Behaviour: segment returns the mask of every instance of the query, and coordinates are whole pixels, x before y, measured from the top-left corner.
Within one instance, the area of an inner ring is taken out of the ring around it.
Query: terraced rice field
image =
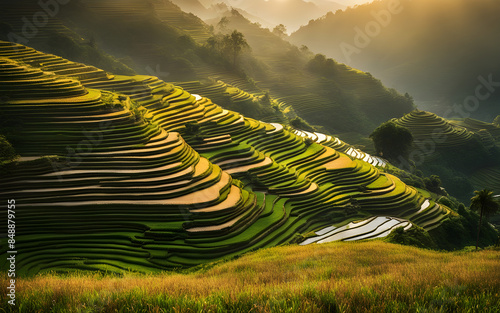
[[[406,230],[412,227],[411,223],[407,221],[388,217],[372,217],[372,218],[354,223],[352,222],[341,227],[333,227],[333,226],[325,228],[316,232],[316,236],[308,239],[301,243],[301,245],[305,245],[313,243],[324,243],[334,241],[350,241],[367,239],[382,238],[387,236],[394,229],[398,227],[402,227]]]
[[[500,147],[500,127],[491,123],[489,123],[469,118],[467,118],[462,121],[453,121],[454,123],[466,128],[471,131],[477,134],[480,138],[482,142],[487,148],[491,148],[495,146]]]
[[[21,161],[7,166],[0,180],[0,197],[7,199],[14,198],[20,214],[17,218],[17,263],[20,274],[81,270],[154,272],[175,268],[192,266],[266,247],[299,242],[299,235],[348,221],[386,215],[405,220],[429,230],[437,226],[452,213],[449,209],[426,199],[420,192],[363,160],[355,158],[332,147],[341,141],[316,133],[318,143],[306,145],[302,137],[277,124],[268,124],[222,108],[208,98],[191,94],[183,89],[150,76],[117,76],[22,46],[0,41],[0,88],[7,96],[1,105],[3,115],[10,121],[14,136],[10,137],[21,157]],[[188,123],[199,125],[195,130],[185,127]],[[7,265],[2,257],[2,269]]]
[[[455,147],[460,146],[472,139],[473,132],[469,131],[466,127],[451,123],[448,121],[430,112],[416,110],[400,118],[395,120],[396,123],[407,128],[411,131],[416,142],[433,142],[439,147]]]
[[[474,173],[472,177],[472,181],[478,189],[481,188],[487,188],[490,190],[494,191],[495,194],[500,194],[500,167],[487,167],[479,170]]]
[[[356,159],[362,160],[374,166],[383,168],[387,166],[387,161],[379,157],[371,155],[353,147],[349,145],[342,141],[338,138],[316,132],[313,133],[301,130],[295,130],[294,133],[304,138],[311,138],[314,142],[333,148],[338,151],[342,152]]]
[[[178,28],[189,35],[197,42],[203,44],[211,35],[210,31],[207,26],[198,17],[180,11],[180,9],[169,1],[155,0],[150,3],[152,3],[156,14],[161,21]]]
[[[431,155],[437,151],[428,147],[434,147],[445,150],[450,148],[459,150],[471,149],[468,145],[474,139],[483,146],[485,155],[481,155],[483,158],[489,154],[490,160],[488,165],[480,162],[475,162],[474,167],[474,171],[471,177],[471,181],[476,189],[480,189],[487,188],[500,194],[500,166],[497,159],[495,160],[494,148],[500,148],[500,127],[493,124],[480,121],[468,118],[461,120],[446,120],[431,113],[423,111],[414,111],[395,121],[398,124],[408,128],[412,133],[414,137],[416,147],[420,147],[419,151]]]
[[[248,117],[267,122],[284,122],[284,118],[275,112],[273,107],[266,101],[263,105],[261,101],[265,93],[254,85],[249,84],[247,81],[229,74],[224,74],[224,81],[216,78],[215,76],[210,79],[202,81],[176,82],[175,85],[181,87],[188,92],[202,95],[203,97],[211,99],[214,103],[219,103],[228,109],[232,109],[242,113]],[[285,115],[292,118],[297,116],[296,115],[292,108]]]

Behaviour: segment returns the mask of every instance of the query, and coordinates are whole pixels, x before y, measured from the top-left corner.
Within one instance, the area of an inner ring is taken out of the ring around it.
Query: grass
[[[500,298],[500,250],[485,250],[477,252],[439,252],[392,244],[381,241],[353,243],[333,243],[303,247],[295,246],[285,246],[262,250],[247,254],[238,259],[185,273],[170,273],[142,276],[130,274],[120,277],[85,274],[66,276],[47,275],[17,279],[17,308],[22,312],[359,312],[499,312]],[[1,302],[5,311],[10,312],[5,293],[1,293]],[[5,291],[8,279],[3,275],[0,281]]]

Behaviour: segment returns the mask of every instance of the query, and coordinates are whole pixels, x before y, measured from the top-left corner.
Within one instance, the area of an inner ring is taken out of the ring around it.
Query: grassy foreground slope
[[[355,243],[334,243],[304,247],[292,246],[279,247],[261,250],[226,263],[217,264],[211,268],[184,274],[164,274],[148,276],[127,275],[120,277],[93,275],[76,275],[62,278],[50,275],[18,280],[18,307],[27,312],[83,312],[87,311],[112,312],[263,312],[497,312],[500,305],[500,251],[486,250],[473,253],[469,252],[444,253],[391,244],[379,241]],[[6,297],[2,292],[0,301],[8,313]],[[0,280],[1,288],[6,289],[7,281],[4,275]]]

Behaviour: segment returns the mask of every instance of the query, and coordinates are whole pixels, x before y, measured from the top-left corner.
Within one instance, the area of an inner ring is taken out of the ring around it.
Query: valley
[[[351,28],[369,23],[371,13],[384,7],[389,1],[271,0],[267,1],[155,0],[5,1],[0,6],[0,197],[9,228],[1,239],[0,260],[1,310],[8,312],[494,312],[498,307],[499,260],[500,126],[496,88],[496,43],[478,35],[472,40],[464,26],[489,32],[472,12],[496,12],[492,1],[467,2],[445,0],[432,7],[427,0],[401,0],[402,11],[350,61],[329,48],[351,40]],[[450,12],[450,19],[433,29],[445,12]],[[409,31],[408,25],[419,16],[425,16]],[[476,49],[464,49],[466,40]]]

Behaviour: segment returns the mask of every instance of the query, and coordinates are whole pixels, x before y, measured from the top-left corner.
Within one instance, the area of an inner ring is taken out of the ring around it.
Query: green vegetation
[[[93,65],[115,74],[130,74],[129,68],[140,74],[153,75],[165,80],[188,84],[194,81],[205,81],[209,78],[239,89],[257,99],[268,93],[272,106],[258,100],[246,103],[221,102],[211,97],[213,101],[227,109],[238,111],[248,117],[269,122],[285,123],[298,116],[317,129],[330,133],[352,132],[352,125],[358,125],[356,132],[366,135],[383,121],[409,112],[413,107],[412,101],[393,90],[385,88],[382,83],[370,75],[337,63],[330,59],[317,59],[306,49],[300,49],[283,40],[282,35],[276,34],[247,19],[237,10],[229,10],[226,16],[209,21],[212,25],[208,25],[194,15],[185,13],[169,1],[157,1],[150,3],[138,0],[129,0],[125,6],[115,1],[105,0],[97,2],[80,0],[68,3],[52,20],[51,26],[43,29],[33,42],[36,47],[44,51],[67,57],[75,61]],[[27,16],[33,15],[39,8],[35,1],[23,5],[13,2],[4,7],[0,16],[17,32],[23,29],[22,21],[16,14],[20,12]],[[187,91],[204,96],[205,86],[192,86]],[[246,48],[245,41],[251,49]],[[237,98],[238,102],[245,99]]]
[[[47,42],[47,46],[42,46],[41,50],[48,50],[55,54],[76,62],[80,62],[98,67],[110,72],[123,75],[133,75],[136,73],[131,68],[98,48],[92,36],[88,41],[80,39],[73,38],[68,35],[63,33],[54,32],[48,34]]]
[[[429,112],[416,110],[398,119],[391,121],[402,127],[407,128],[413,137],[414,141],[409,153],[408,161],[403,159],[395,160],[394,164],[403,169],[415,172],[420,171],[429,176],[438,175],[442,183],[429,181],[422,182],[428,189],[436,193],[446,194],[439,191],[443,186],[449,194],[457,198],[464,203],[468,202],[474,190],[486,187],[496,192],[500,192],[500,180],[496,174],[500,168],[500,128],[492,124],[471,119],[455,120],[448,120]]]
[[[8,168],[9,173],[0,180],[3,196],[13,197],[25,206],[17,227],[16,246],[25,252],[17,258],[20,276],[53,271],[66,272],[85,270],[119,273],[129,270],[152,273],[169,269],[190,267],[240,255],[248,251],[290,243],[299,243],[303,234],[376,216],[392,216],[404,219],[429,231],[436,229],[449,218],[456,215],[445,206],[434,202],[426,207],[429,196],[405,184],[395,177],[382,171],[386,165],[384,161],[354,149],[336,138],[318,133],[305,133],[280,124],[267,124],[222,108],[207,98],[192,95],[179,87],[165,83],[156,77],[111,75],[101,70],[42,53],[24,46],[0,42],[0,88],[4,88],[8,96],[2,106],[2,114],[8,120],[17,118],[24,123],[11,125],[13,137],[10,141],[19,155],[36,159],[45,155],[56,155],[47,162],[20,162]],[[245,98],[247,94],[222,86],[236,97]],[[41,60],[50,61],[41,70]]]
[[[217,56],[221,59],[226,59],[228,58],[232,60],[231,64],[234,69],[238,69],[238,58],[243,51],[250,49],[250,47],[245,39],[243,34],[237,30],[233,30],[233,32],[229,34],[224,35],[220,33],[209,38],[208,39],[205,45],[210,51],[211,54]]]
[[[476,251],[479,244],[479,239],[482,225],[483,221],[483,216],[487,217],[497,212],[500,208],[500,203],[493,198],[493,192],[486,189],[479,191],[475,191],[475,196],[471,200],[471,209],[475,211],[479,211],[480,213],[479,223],[477,236],[476,247]]]
[[[499,305],[500,274],[498,264],[499,250],[446,253],[408,247],[376,241],[356,243],[333,243],[303,247],[289,246],[260,250],[229,262],[215,264],[187,273],[168,273],[144,276],[126,274],[122,277],[101,274],[47,275],[17,280],[17,306],[27,311],[76,312],[93,310],[101,312],[129,311],[140,312],[183,312],[192,311],[215,312],[314,312],[464,312],[469,311],[496,312]],[[0,297],[3,309],[10,313],[6,296],[4,292]],[[1,280],[0,286],[9,285],[5,275]]]
[[[324,77],[331,78],[335,77],[335,75],[337,71],[337,66],[336,62],[332,59],[327,59],[324,55],[320,54],[317,54],[316,56],[307,63],[307,69],[312,72],[320,75]]]
[[[425,249],[433,248],[437,248],[436,244],[430,235],[423,229],[417,226],[418,227],[413,227],[406,231],[405,232],[404,227],[399,227],[392,231],[386,239],[387,242],[395,243],[405,245],[413,246]]]
[[[252,54],[248,54],[240,59],[241,70],[251,77],[258,87],[262,90],[268,90],[271,97],[279,103],[279,107],[289,119],[294,119],[297,115],[311,125],[323,127],[325,132],[338,133],[352,131],[352,125],[359,125],[354,131],[366,135],[379,124],[385,120],[405,114],[413,109],[412,100],[391,89],[385,88],[381,82],[369,74],[351,68],[320,55],[316,56],[306,49],[300,49],[284,40],[279,36],[255,23],[252,23],[234,9],[224,20],[227,29],[236,29],[241,32],[252,49]],[[232,84],[230,75],[221,75],[219,71],[217,75],[224,81],[246,91],[250,91],[255,88],[250,84]],[[218,18],[211,23],[214,27],[220,22]],[[198,94],[197,89],[191,91]]]
[[[306,122],[306,121],[299,117],[296,117],[290,121],[290,125],[298,129],[312,132],[316,130]]]
[[[392,121],[384,123],[374,130],[370,137],[373,140],[377,153],[382,156],[395,163],[399,162],[401,157],[402,158],[407,161],[413,142],[413,137],[411,132],[406,128],[398,125]]]
[[[285,25],[281,24],[280,24],[273,28],[273,34],[277,35],[277,36],[282,38],[287,36],[287,29]]]
[[[224,50],[228,50],[233,59],[233,66],[236,67],[237,65],[237,59],[240,54],[244,49],[248,49],[250,47],[249,46],[242,33],[236,30],[235,30],[229,35],[224,36],[223,40]]]
[[[236,9],[211,27],[167,1],[98,1],[74,0],[49,23],[32,42],[72,60],[14,43],[0,40],[0,199],[16,199],[16,270],[18,311],[84,312],[235,311],[385,312],[456,311],[460,308],[488,311],[498,306],[498,250],[467,252],[478,234],[475,248],[491,246],[499,237],[493,225],[483,222],[483,213],[499,209],[480,199],[493,196],[486,190],[472,200],[470,210],[446,192],[446,180],[415,168],[411,154],[431,139],[442,138],[423,154],[431,165],[443,165],[433,159],[463,150],[455,160],[456,171],[473,161],[484,162],[466,167],[486,184],[497,185],[500,127],[471,119],[449,121],[419,110],[382,125],[371,134],[378,152],[393,161],[403,159],[413,167],[413,174],[396,168],[386,160],[361,150],[368,139],[353,147],[328,133],[356,129],[348,138],[363,138],[380,122],[412,111],[412,97],[389,89],[372,76],[283,41],[285,29],[279,25],[274,33],[248,21]],[[10,2],[0,14],[8,23],[0,24],[0,34],[19,30],[18,14],[30,16],[38,7],[30,2],[21,8]],[[6,245],[0,249],[0,267],[3,273],[10,265]],[[452,254],[415,248],[461,250]],[[11,283],[6,275],[0,275],[0,286]],[[104,69],[73,60],[102,64]],[[323,245],[312,243],[346,241]]]

